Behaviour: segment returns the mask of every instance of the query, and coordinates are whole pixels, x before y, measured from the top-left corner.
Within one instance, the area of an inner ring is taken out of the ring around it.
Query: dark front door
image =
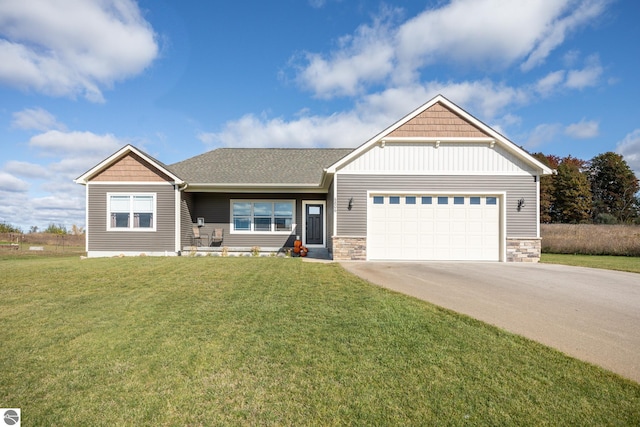
[[[307,204],[305,213],[306,217],[306,244],[323,244],[323,204]]]

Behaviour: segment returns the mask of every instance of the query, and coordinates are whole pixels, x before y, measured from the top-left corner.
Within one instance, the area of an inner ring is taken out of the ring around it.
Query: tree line
[[[48,227],[44,230],[40,230],[37,226],[32,226],[29,231],[29,233],[38,233],[40,232],[48,234],[67,235],[67,234],[76,235],[80,235],[84,234],[84,230],[82,226],[73,225],[69,231],[63,224],[58,224],[50,223]],[[22,228],[14,226],[3,221],[0,225],[0,233],[23,233]]]
[[[640,182],[621,154],[607,152],[598,155],[588,161],[569,156],[562,158],[557,156],[540,153],[533,154],[534,157],[549,167],[558,171],[553,175],[545,175],[540,178],[540,222],[545,223],[569,223],[628,224],[633,223],[640,224]]]

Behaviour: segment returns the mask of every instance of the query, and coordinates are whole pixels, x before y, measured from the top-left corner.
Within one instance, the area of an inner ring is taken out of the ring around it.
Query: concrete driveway
[[[574,357],[603,367],[640,383],[640,274],[547,264],[493,263],[341,262],[345,269],[377,285],[410,295],[497,326],[547,345]]]

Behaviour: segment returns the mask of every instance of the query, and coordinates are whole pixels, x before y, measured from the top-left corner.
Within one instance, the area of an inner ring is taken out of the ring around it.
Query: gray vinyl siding
[[[175,251],[175,193],[173,185],[115,184],[87,184],[88,199],[88,251],[150,252]],[[107,231],[107,193],[156,193],[156,231]]]
[[[191,244],[192,229],[195,221],[192,222],[192,213],[194,209],[193,198],[193,193],[181,192],[180,216],[180,237],[181,239],[180,248]]]
[[[533,176],[484,176],[424,176],[337,174],[337,236],[367,237],[367,191],[410,193],[449,192],[453,193],[478,192],[506,192],[506,237],[537,237],[537,219],[538,203],[536,190],[537,186]],[[520,198],[524,198],[526,206],[518,212],[517,203]],[[353,205],[351,210],[347,209],[348,201],[353,196]]]
[[[200,230],[210,237],[215,228],[221,228],[225,231],[222,246],[233,248],[238,246],[243,248],[256,246],[263,247],[279,247],[292,246],[296,236],[302,237],[302,200],[326,200],[327,194],[305,194],[239,193],[235,194],[223,193],[192,193],[193,206],[188,230],[183,232],[182,238],[183,246],[191,245],[192,231],[192,226],[197,224],[197,217],[203,217],[206,225]],[[288,235],[282,234],[267,234],[251,233],[231,234],[231,219],[230,204],[231,199],[264,200],[296,200],[295,222],[297,227]]]

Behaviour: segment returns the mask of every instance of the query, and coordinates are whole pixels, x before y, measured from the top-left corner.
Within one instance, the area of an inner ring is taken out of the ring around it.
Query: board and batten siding
[[[204,217],[205,224],[200,231],[210,236],[216,228],[222,228],[224,232],[224,238],[221,246],[232,248],[248,248],[256,246],[263,248],[279,248],[292,246],[296,236],[302,237],[302,217],[304,213],[302,207],[302,201],[313,200],[326,201],[326,194],[302,193],[289,194],[285,193],[191,193],[192,201],[192,206],[189,219],[183,217],[183,221],[191,221],[186,231],[183,227],[183,247],[191,245],[192,227],[197,224],[197,217]],[[231,199],[238,200],[295,200],[295,220],[293,232],[287,234],[265,233],[231,233]]]
[[[453,175],[496,174],[505,174],[512,175],[517,174],[530,175],[536,172],[520,158],[512,153],[496,144],[492,148],[490,142],[449,142],[443,143],[438,146],[432,142],[386,142],[384,147],[377,144],[341,169],[342,173],[357,173],[361,172],[382,173],[415,173],[436,175],[443,174]]]
[[[175,231],[176,193],[173,185],[167,183],[147,184],[116,184],[112,183],[106,184],[89,183],[87,187],[88,207],[88,237],[87,248],[88,252],[138,252],[142,253],[175,252]],[[107,231],[107,193],[156,193],[156,231]]]
[[[367,192],[372,191],[391,194],[410,195],[447,193],[451,194],[506,193],[506,237],[538,237],[537,217],[538,205],[536,176],[476,175],[459,176],[443,175],[396,175],[338,174],[336,194],[337,236],[367,237]],[[519,212],[517,208],[519,199],[525,199],[525,205]],[[353,198],[352,210],[348,210],[349,198]]]

